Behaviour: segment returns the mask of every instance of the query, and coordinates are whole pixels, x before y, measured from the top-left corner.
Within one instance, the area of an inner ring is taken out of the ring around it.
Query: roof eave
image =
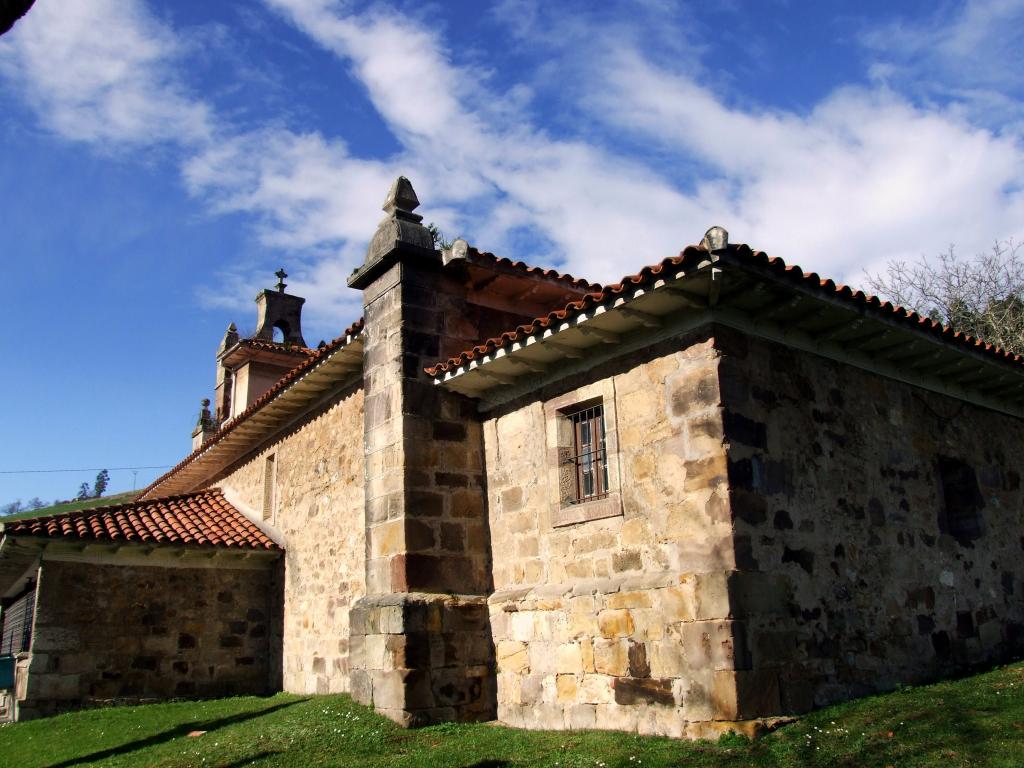
[[[188,492],[197,488],[203,481],[244,455],[306,411],[326,393],[335,389],[339,383],[351,380],[362,370],[362,328],[347,335],[343,343],[320,358],[306,371],[262,403],[258,400],[243,413],[227,422],[197,450],[141,492],[138,499],[143,500]]]
[[[733,258],[709,258],[660,276],[538,331],[435,375],[435,383],[479,400],[484,411],[519,397],[552,381],[594,367],[623,354],[712,322],[864,368],[901,381],[1015,416],[1024,417],[1024,365],[951,340],[933,329],[916,328],[897,316],[888,317],[874,305],[858,306],[838,294],[832,296]]]

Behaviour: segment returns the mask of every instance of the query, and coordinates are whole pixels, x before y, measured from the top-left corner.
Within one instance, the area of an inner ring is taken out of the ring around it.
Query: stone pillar
[[[349,285],[364,291],[364,417],[367,596],[352,608],[350,637],[353,697],[405,725],[420,725],[448,720],[481,720],[495,717],[495,678],[486,597],[491,588],[489,542],[486,525],[482,429],[472,401],[437,388],[422,370],[454,345],[468,342],[449,333],[449,327],[463,328],[464,290],[461,281],[446,274],[430,234],[413,211],[419,204],[409,181],[400,177],[391,188],[383,210],[387,213],[369,247],[365,264],[350,277]]]

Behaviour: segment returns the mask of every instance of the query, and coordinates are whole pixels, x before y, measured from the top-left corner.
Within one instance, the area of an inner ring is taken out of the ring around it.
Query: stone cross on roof
[[[279,292],[283,293],[286,286],[284,282],[284,278],[288,276],[284,269],[281,268],[273,274],[279,278],[278,282],[275,286]]]

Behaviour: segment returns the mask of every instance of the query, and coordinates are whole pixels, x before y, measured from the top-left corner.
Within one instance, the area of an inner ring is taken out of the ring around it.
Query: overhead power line
[[[118,467],[100,467],[88,468],[66,469],[37,469],[15,470],[0,470],[0,474],[19,474],[42,473],[60,473],[101,471],[105,469],[108,471],[129,471],[149,469],[164,469],[172,467],[174,465],[158,465],[154,466]]]

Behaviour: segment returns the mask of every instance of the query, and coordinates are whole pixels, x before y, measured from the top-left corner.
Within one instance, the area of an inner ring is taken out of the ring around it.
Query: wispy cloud
[[[1024,148],[1012,127],[996,132],[956,105],[921,105],[896,86],[841,87],[806,113],[753,109],[715,80],[698,32],[681,33],[681,13],[660,2],[638,3],[631,15],[591,17],[549,12],[543,4],[506,2],[496,12],[519,20],[518,35],[533,36],[548,54],[510,85],[478,67],[479,56],[456,56],[440,28],[378,6],[358,14],[325,0],[266,0],[268,5],[325,50],[360,84],[400,148],[389,157],[356,157],[344,139],[283,129],[271,119],[263,129],[238,128],[191,92],[178,74],[182,44],[171,27],[150,14],[140,2],[94,1],[27,19],[22,34],[0,44],[4,76],[24,83],[23,93],[47,124],[68,139],[131,146],[161,141],[178,148],[184,183],[211,211],[248,213],[263,244],[289,253],[293,287],[310,297],[309,308],[324,318],[349,314],[356,297],[343,285],[380,217],[379,205],[391,179],[400,172],[412,177],[429,219],[490,249],[601,280],[613,279],[698,240],[707,225],[724,224],[739,238],[820,271],[857,281],[861,268],[891,257],[941,251],[951,241],[970,251],[1016,233],[1024,219]],[[556,70],[567,118],[555,128],[541,123],[532,96]],[[227,293],[247,305],[256,286],[243,259],[223,265]],[[971,36],[936,25],[934,34],[946,35],[951,58],[971,48]],[[662,46],[651,46],[644,32],[654,25]],[[85,55],[89,66],[72,66]]]
[[[1024,2],[1020,0],[968,0],[960,5],[940,4],[930,19],[899,20],[865,30],[860,39],[872,56],[871,73],[880,82],[900,88],[920,97],[957,102],[969,110],[976,121],[995,128],[1014,123],[1019,130],[1024,120],[1024,105],[1021,100],[1024,87],[1024,70],[1020,66],[1020,40],[1024,33]]]
[[[611,58],[589,100],[595,115],[660,142],[666,149],[705,160],[709,180],[717,179],[731,191],[722,213],[744,237],[773,247],[819,269],[827,269],[856,278],[861,267],[895,257],[914,257],[923,250],[934,252],[953,241],[972,248],[988,246],[994,238],[1012,236],[1024,216],[1024,196],[1019,180],[1024,169],[1024,148],[1018,139],[973,126],[956,109],[920,109],[889,90],[840,89],[804,117],[785,112],[751,113],[725,106],[712,92],[688,78],[652,66],[632,50]]]
[[[207,139],[212,131],[210,110],[202,100],[189,95],[175,72],[185,50],[171,30],[154,18],[138,0],[94,0],[73,3],[39,2],[13,33],[0,40],[0,73],[19,89],[26,101],[33,106],[48,127],[64,138],[92,143],[115,150],[122,145],[143,145],[166,141],[191,143]]]

